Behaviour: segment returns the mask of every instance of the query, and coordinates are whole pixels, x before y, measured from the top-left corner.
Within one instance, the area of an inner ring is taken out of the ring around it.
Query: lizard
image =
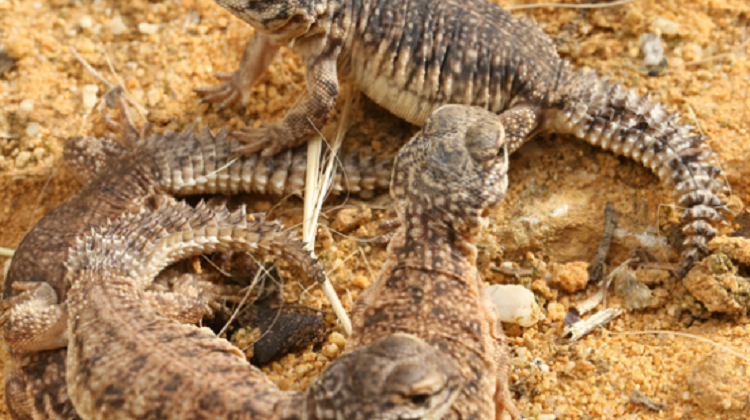
[[[428,115],[444,104],[478,105],[500,115],[505,128],[510,153],[538,134],[570,134],[593,145],[637,161],[654,172],[665,185],[671,187],[678,206],[684,209],[680,219],[684,235],[681,274],[685,275],[692,265],[708,254],[707,243],[716,234],[714,225],[724,219],[728,188],[718,179],[722,172],[714,163],[714,154],[701,147],[706,138],[664,106],[593,73],[575,70],[558,54],[549,36],[530,20],[518,17],[487,0],[214,0],[218,4],[255,29],[255,35],[247,45],[237,72],[218,75],[226,82],[216,87],[195,89],[203,101],[225,106],[250,101],[253,82],[264,72],[281,46],[289,47],[299,55],[305,67],[307,88],[300,100],[278,121],[234,131],[231,136],[246,143],[237,153],[261,151],[266,157],[304,141],[330,118],[340,92],[339,79],[346,79],[377,104],[411,124],[422,125]]]
[[[154,206],[154,210],[128,214],[80,238],[67,263],[66,280],[71,283],[68,299],[68,341],[66,381],[71,400],[83,419],[262,419],[266,420],[407,419],[440,419],[457,396],[461,385],[458,368],[439,351],[414,335],[394,333],[339,358],[304,392],[282,392],[257,368],[247,363],[241,351],[205,328],[179,323],[165,316],[143,296],[143,291],[161,269],[178,260],[207,252],[247,251],[287,256],[290,246],[277,238],[281,231],[248,221],[243,207],[233,213],[225,209],[191,208],[168,197]],[[318,281],[324,276],[321,268],[309,264],[310,255],[303,252],[289,260],[297,268]]]
[[[346,344],[347,351],[364,347],[395,332],[413,334],[448,355],[459,367],[463,381],[461,392],[444,419],[499,419],[505,412],[519,419],[520,414],[512,401],[508,385],[509,353],[504,332],[477,270],[477,249],[473,244],[487,222],[491,209],[499,205],[505,195],[508,184],[508,151],[503,124],[497,115],[479,107],[448,105],[440,108],[428,118],[422,129],[397,155],[392,177],[391,192],[401,225],[391,240],[378,280],[357,297],[352,314],[353,332]]]
[[[93,137],[82,137],[71,140],[64,147],[64,161],[74,177],[84,186],[78,194],[46,215],[27,233],[18,247],[6,276],[1,321],[10,356],[6,385],[6,402],[13,419],[33,418],[36,412],[47,418],[76,418],[75,410],[70,406],[64,387],[44,387],[45,383],[62,384],[64,375],[64,349],[61,342],[49,341],[31,330],[40,327],[33,321],[41,314],[40,307],[62,316],[62,308],[56,305],[48,306],[48,302],[66,302],[65,263],[76,236],[120,214],[139,208],[155,193],[179,195],[246,192],[279,194],[291,192],[304,186],[304,151],[297,151],[263,160],[257,155],[242,156],[230,166],[230,158],[236,145],[222,131],[213,137],[209,131],[156,134],[150,133],[148,127],[136,128],[119,96],[119,91],[114,91],[107,97],[111,106],[118,106],[121,123],[109,122],[116,141]],[[379,164],[373,164],[375,158],[363,157],[368,167],[359,172],[355,159],[346,159],[345,169],[351,176],[339,184],[339,191],[369,190],[386,184],[390,174]],[[205,303],[188,320],[197,321],[210,310]],[[44,389],[54,389],[60,394],[47,394]],[[187,282],[182,286],[189,287],[194,282]]]

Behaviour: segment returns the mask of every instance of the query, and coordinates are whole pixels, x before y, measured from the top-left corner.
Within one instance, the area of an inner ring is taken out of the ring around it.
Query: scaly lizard
[[[307,91],[281,121],[240,130],[231,135],[248,144],[238,150],[245,153],[260,151],[267,157],[307,139],[331,117],[339,95],[339,79],[349,80],[368,97],[400,118],[421,126],[432,112],[444,104],[476,105],[500,114],[511,154],[537,133],[571,134],[603,149],[634,159],[653,171],[667,185],[672,185],[677,203],[683,209],[683,276],[693,264],[708,254],[707,243],[715,234],[713,224],[724,219],[718,211],[725,207],[727,188],[718,180],[721,170],[712,164],[713,155],[701,147],[705,138],[661,105],[592,73],[574,71],[558,54],[549,37],[533,22],[517,17],[487,0],[214,0],[255,29],[257,33],[247,46],[237,73],[220,75],[227,82],[217,87],[197,89],[203,100],[226,106],[238,101],[248,103],[253,82],[263,73],[280,46],[288,46],[299,54],[306,68]]]
[[[116,135],[116,141],[90,137],[71,140],[64,147],[64,157],[67,167],[84,187],[78,194],[42,218],[22,240],[11,263],[6,279],[0,320],[10,355],[6,379],[6,402],[13,419],[48,418],[78,418],[68,400],[64,385],[64,337],[51,328],[66,325],[55,321],[63,315],[69,285],[63,281],[67,272],[65,265],[74,241],[79,235],[126,212],[136,211],[156,194],[179,195],[248,192],[287,194],[303,189],[306,158],[304,150],[291,151],[266,159],[257,154],[243,156],[232,162],[231,156],[239,145],[223,131],[214,136],[208,131],[158,134],[148,134],[148,128],[138,129],[131,121],[116,90],[107,98],[119,108],[122,124],[109,123]],[[344,171],[351,176],[337,183],[338,191],[359,191],[382,187],[391,179],[387,160],[376,161],[372,156],[364,156],[361,161],[366,167],[360,170],[354,157],[345,158]],[[211,302],[226,293],[201,282],[206,288],[203,302],[193,301],[197,305],[187,317],[180,316],[183,322],[195,322],[211,312]],[[197,293],[195,279],[183,279],[180,288]]]
[[[502,326],[476,269],[477,250],[474,244],[481,227],[486,224],[490,209],[500,204],[507,190],[508,154],[503,125],[497,115],[477,107],[450,105],[441,108],[428,118],[423,128],[397,155],[390,189],[402,224],[388,246],[387,256],[378,281],[358,296],[353,313],[353,335],[347,342],[347,348],[357,349],[396,332],[413,334],[445,353],[459,366],[463,383],[460,394],[444,419],[500,419],[503,411],[521,418],[511,399],[508,383],[509,355]]]
[[[247,251],[289,257],[290,252],[298,251],[288,261],[300,271],[320,281],[323,276],[322,268],[310,264],[310,256],[294,243],[286,243],[289,235],[248,220],[243,208],[234,213],[202,207],[193,209],[166,198],[147,211],[128,215],[83,237],[68,258],[66,279],[71,285],[68,297],[68,344],[66,381],[72,402],[83,419],[250,419],[254,420],[423,419],[440,419],[457,396],[461,385],[457,368],[444,354],[413,335],[395,333],[341,357],[303,393],[281,391],[258,369],[247,363],[241,351],[205,328],[179,323],[163,315],[144,295],[144,290],[160,270],[178,260],[207,252]]]

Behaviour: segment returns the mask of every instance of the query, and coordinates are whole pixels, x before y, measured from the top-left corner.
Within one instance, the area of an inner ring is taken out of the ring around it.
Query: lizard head
[[[233,14],[256,29],[271,36],[271,38],[281,43],[290,41],[305,34],[317,18],[317,0],[214,0],[221,6],[225,8]]]
[[[402,333],[395,333],[344,355],[332,363],[311,388],[318,420],[332,420],[342,418],[361,418],[371,420],[437,420],[443,417],[453,403],[463,382],[457,368],[450,357],[415,336]]]
[[[485,223],[489,208],[497,205],[504,197],[507,187],[508,156],[504,129],[497,115],[482,108],[447,104],[430,115],[424,126],[398,154],[391,181],[391,194],[397,204],[397,210],[407,220],[422,220],[434,226],[444,224],[460,234],[468,235]]]

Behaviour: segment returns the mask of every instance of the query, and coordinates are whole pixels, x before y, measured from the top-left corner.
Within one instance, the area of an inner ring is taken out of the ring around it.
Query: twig
[[[267,273],[262,264],[258,264],[259,269],[254,278],[252,282],[247,288],[247,290],[237,307],[232,313],[229,319],[217,335],[220,337],[224,334],[230,325],[234,320],[246,301],[250,294],[257,284],[262,275],[264,275]]]
[[[335,157],[341,144],[348,120],[352,98],[351,92],[347,90],[343,93],[347,99],[335,138],[331,148],[327,167],[322,177],[318,176],[323,137],[321,133],[315,139],[308,141],[308,154],[304,208],[303,240],[310,251],[314,256],[314,242],[317,229],[317,222],[326,193],[332,183],[332,173],[335,162]],[[322,286],[323,291],[338,319],[346,335],[351,335],[352,329],[351,322],[344,308],[329,279],[327,277]]]
[[[115,87],[112,83],[107,80],[95,69],[84,59],[80,56],[75,48],[71,46],[70,48],[71,52],[76,59],[96,78],[101,82],[106,85],[108,89],[112,89]]]
[[[604,228],[601,241],[593,259],[588,268],[589,282],[598,283],[601,279],[603,275],[605,259],[606,259],[617,224],[617,214],[613,202],[609,201],[605,207],[605,217]]]
[[[75,48],[71,46],[70,48],[71,52],[76,59],[98,80],[105,85],[106,85],[109,90],[114,89],[116,86],[107,80],[82,57],[80,56]],[[148,113],[142,106],[138,104],[130,98],[127,94],[123,93],[123,96],[127,102],[137,109],[139,113],[144,116]]]
[[[564,335],[569,337],[571,343],[576,341],[593,330],[607,323],[616,317],[622,314],[623,310],[618,308],[609,308],[594,314],[587,319],[578,321],[571,325],[565,327]]]
[[[554,8],[581,9],[600,9],[624,5],[637,1],[639,0],[620,0],[604,4],[564,4],[550,3],[536,4],[513,6],[504,7],[508,10],[517,10],[549,7]]]
[[[15,251],[11,249],[0,247],[0,257],[7,257],[12,258],[14,255]]]
[[[118,73],[116,72],[108,53],[105,48],[101,48],[111,73],[117,80],[119,86],[121,86],[124,92],[123,97],[125,97],[128,101],[132,103],[141,116],[143,120],[147,120],[146,116],[148,112],[144,107],[139,104],[137,104],[129,99],[130,92],[128,90],[126,85]]]
[[[631,403],[644,405],[647,408],[654,411],[662,411],[666,409],[666,405],[654,402],[654,401],[645,395],[641,393],[637,390],[633,390],[630,400]]]

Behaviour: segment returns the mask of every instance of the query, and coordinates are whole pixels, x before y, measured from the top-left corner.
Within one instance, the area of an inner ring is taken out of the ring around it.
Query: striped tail
[[[728,187],[718,179],[722,170],[714,164],[715,156],[712,152],[700,147],[706,138],[694,131],[694,127],[681,123],[678,114],[669,112],[661,104],[650,101],[647,97],[639,95],[632,89],[626,90],[618,83],[610,83],[608,78],[597,77],[595,73],[576,72],[571,74],[544,112],[544,131],[573,135],[603,149],[631,158],[649,168],[667,185],[672,187],[678,206],[685,208],[681,218],[684,236],[681,275],[685,275],[693,265],[708,254],[707,242],[716,235],[714,225],[724,219],[721,210],[726,207]]]

